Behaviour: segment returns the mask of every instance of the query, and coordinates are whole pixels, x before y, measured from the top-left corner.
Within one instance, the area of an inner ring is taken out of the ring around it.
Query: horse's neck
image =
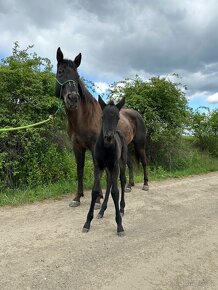
[[[80,78],[79,80],[79,84],[81,89],[82,97],[85,101],[85,102],[89,103],[87,102],[96,102],[95,98],[93,96],[86,87],[84,83]]]
[[[98,104],[99,103],[89,102],[91,103],[85,102],[81,102],[83,103],[80,103],[75,111],[70,111],[66,110],[66,112],[68,120],[69,130],[74,134],[75,134],[79,135],[84,134],[85,131],[96,131],[96,134],[98,134],[100,129],[99,127],[100,125],[100,110]]]

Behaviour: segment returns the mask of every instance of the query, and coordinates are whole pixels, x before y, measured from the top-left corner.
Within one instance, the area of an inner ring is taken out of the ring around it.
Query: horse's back
[[[142,117],[136,110],[132,109],[122,109],[120,112],[120,119],[118,125],[118,130],[121,131],[125,138],[127,143],[128,144],[139,137],[139,136],[145,138],[146,136],[146,129],[143,118]]]

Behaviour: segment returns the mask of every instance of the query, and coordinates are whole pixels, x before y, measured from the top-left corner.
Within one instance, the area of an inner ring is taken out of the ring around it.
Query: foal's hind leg
[[[129,172],[129,180],[128,185],[127,185],[125,190],[126,192],[130,192],[131,191],[131,187],[134,186],[133,168],[133,165],[131,153],[128,149],[127,158],[127,164]]]

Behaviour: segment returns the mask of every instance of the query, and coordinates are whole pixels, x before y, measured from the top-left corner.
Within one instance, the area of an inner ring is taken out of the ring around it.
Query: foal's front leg
[[[116,217],[115,218],[117,225],[117,232],[118,236],[123,236],[124,234],[124,230],[122,224],[122,219],[119,208],[119,191],[117,183],[118,175],[118,164],[112,173],[112,185],[111,194],[114,202],[115,210]]]
[[[105,197],[100,210],[97,216],[98,219],[103,218],[105,210],[107,209],[107,205],[109,197],[111,186],[111,176],[109,171],[107,170],[106,169],[107,177],[107,185],[106,190]]]
[[[91,222],[93,218],[94,214],[94,209],[96,201],[99,195],[101,186],[100,185],[100,171],[96,165],[95,164],[94,181],[94,185],[92,191],[92,197],[89,211],[87,215],[87,219],[83,227],[83,232],[88,232],[90,228]]]
[[[124,215],[125,201],[125,192],[126,178],[125,171],[126,165],[124,161],[120,161],[122,162],[120,165],[120,174],[121,190],[121,194],[120,207],[120,211],[122,217]]]

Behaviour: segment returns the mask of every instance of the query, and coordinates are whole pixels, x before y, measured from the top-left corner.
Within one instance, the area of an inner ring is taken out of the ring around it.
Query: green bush
[[[199,112],[199,110],[198,110],[192,114],[192,126],[193,132],[195,139],[195,144],[200,150],[210,152],[211,156],[218,157],[218,109],[216,109],[212,111],[209,110],[209,108],[203,108],[207,110],[205,111],[207,112]]]
[[[0,187],[11,187],[9,188],[32,186],[54,182],[67,178],[71,178],[75,176],[75,166],[71,152],[66,149],[66,144],[58,142],[60,138],[62,122],[60,115],[56,115],[55,120],[34,128],[17,131],[13,131],[0,133]],[[20,50],[18,43],[15,43],[12,56],[6,58],[1,61],[0,68],[0,98],[1,102],[0,113],[0,120],[1,128],[8,127],[17,127],[32,124],[47,119],[50,115],[55,113],[59,105],[59,101],[54,95],[55,79],[49,59],[38,57],[35,52],[30,54],[31,46],[24,50]]]

